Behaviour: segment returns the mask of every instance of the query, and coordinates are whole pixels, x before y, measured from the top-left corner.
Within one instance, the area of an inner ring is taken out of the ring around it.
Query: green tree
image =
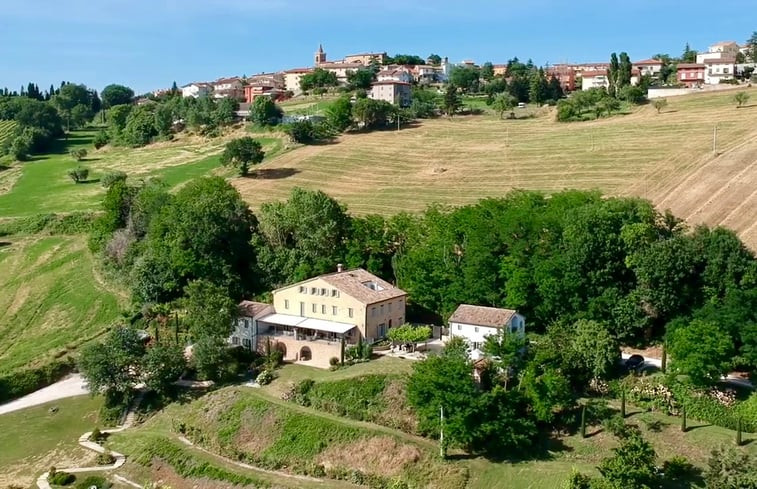
[[[134,98],[134,93],[131,88],[117,84],[111,84],[102,89],[100,96],[102,102],[103,108],[108,109],[118,105],[131,104]]]
[[[696,61],[697,51],[691,49],[688,41],[685,45],[684,50],[679,60],[684,63],[693,63]]]
[[[271,286],[276,287],[333,270],[334,266],[343,259],[345,244],[350,232],[350,218],[343,207],[338,202],[321,191],[314,191],[295,187],[286,202],[269,202],[262,205],[260,211],[260,233],[255,237],[258,254],[258,264]]]
[[[196,280],[189,283],[185,288],[185,297],[182,302],[186,313],[185,323],[190,333],[195,340],[206,337],[211,337],[224,339],[228,337],[233,329],[233,323],[239,315],[236,303],[230,297],[227,289],[205,280]]]
[[[485,62],[482,66],[480,72],[480,77],[487,82],[491,81],[494,77],[494,68],[492,62]]]
[[[671,369],[678,373],[688,375],[691,381],[699,385],[708,385],[718,380],[721,376],[729,371],[735,354],[733,341],[729,334],[717,323],[694,319],[689,324],[680,326],[669,332],[667,342],[671,360]]]
[[[84,167],[79,167],[69,170],[66,174],[76,183],[82,183],[87,181],[89,173],[88,169]]]
[[[232,165],[238,168],[240,176],[247,176],[249,172],[249,166],[258,164],[263,161],[265,154],[260,143],[248,136],[232,140],[227,143],[221,156],[221,163],[226,166]]]
[[[82,104],[80,104],[73,107],[70,112],[70,126],[76,128],[80,128],[84,126],[92,120],[93,114],[91,108]]]
[[[149,144],[158,133],[155,126],[155,107],[153,103],[134,107],[129,113],[126,119],[126,123],[122,133],[122,138],[125,143],[133,147],[140,147]]]
[[[343,96],[332,102],[325,110],[326,122],[335,132],[342,132],[348,129],[352,124],[352,112],[353,108],[349,96]]]
[[[351,89],[370,89],[371,86],[374,80],[375,75],[373,71],[369,69],[362,69],[347,72],[347,81]]]
[[[457,87],[453,83],[449,83],[446,88],[443,101],[443,108],[448,117],[452,117],[456,111],[460,108],[462,104],[457,92]]]
[[[173,124],[173,114],[171,108],[166,104],[159,104],[154,111],[154,127],[158,135],[164,138],[168,137],[170,135]]]
[[[83,117],[82,109],[77,109],[76,113],[73,112],[74,108],[80,105],[83,106],[86,115],[85,119],[91,119],[92,94],[85,85],[78,85],[69,83],[62,86],[59,91],[51,100],[52,105],[56,108],[65,122],[69,132],[72,124],[76,124],[77,120],[73,118],[74,114],[79,119]]]
[[[215,124],[222,126],[230,125],[234,123],[236,119],[236,113],[239,109],[239,103],[236,99],[229,97],[225,97],[218,101],[212,115],[212,118]],[[273,125],[277,124],[282,114],[281,110],[274,102],[274,106],[271,111],[277,114],[268,119],[271,123]],[[269,97],[257,97],[253,103],[251,109],[251,113],[254,106],[259,112],[260,108],[254,103],[259,99],[263,98],[271,100]]]
[[[620,64],[617,55],[614,51],[611,55],[610,62],[607,71],[607,75],[608,83],[607,92],[609,95],[614,97],[617,91],[618,87],[619,76],[620,70]]]
[[[653,102],[653,106],[657,111],[658,115],[667,105],[667,99],[663,98],[655,98]]]
[[[236,368],[225,339],[214,337],[203,337],[194,343],[192,351],[192,363],[197,371],[200,379],[217,381],[229,379],[235,372]]]
[[[753,469],[757,464],[757,457],[745,451],[732,447],[719,447],[713,450],[709,459],[707,468],[704,473],[704,477],[707,489],[730,489],[737,488],[752,489],[757,488],[757,474]]]
[[[502,119],[505,112],[510,111],[517,105],[517,101],[511,94],[507,93],[500,93],[494,100],[492,104],[492,109],[498,112],[500,120]]]
[[[529,83],[529,101],[540,106],[548,99],[549,93],[549,85],[543,70],[533,70]]]
[[[142,370],[144,381],[146,387],[162,396],[169,394],[174,381],[178,380],[186,368],[186,362],[183,349],[178,345],[157,345],[148,349],[142,361]]]
[[[441,56],[440,56],[436,54],[432,54],[428,56],[427,60],[428,64],[435,66],[437,66],[441,64],[442,60]]]
[[[413,326],[409,324],[404,324],[404,325],[392,328],[388,332],[387,337],[394,343],[412,343],[413,345],[428,340],[431,336],[432,332],[430,326]]]
[[[599,472],[612,488],[649,488],[658,487],[659,481],[655,464],[656,454],[651,444],[643,439],[639,431],[631,429],[620,441],[620,446],[613,449],[614,455],[603,460],[598,467]]]
[[[125,128],[128,118],[134,106],[130,105],[118,105],[110,108],[108,112],[108,119],[111,132],[112,135],[118,137]]]
[[[250,241],[257,226],[257,221],[247,205],[233,186],[220,177],[197,178],[181,188],[174,197],[166,202],[166,195],[158,189],[147,193],[154,195],[155,199],[147,199],[147,208],[155,211],[149,218],[149,226],[146,237],[141,247],[143,253],[135,262],[131,276],[133,299],[138,304],[146,302],[167,302],[180,296],[185,286],[192,280],[204,279],[227,289],[231,297],[238,300],[245,292],[251,292],[255,286],[255,253]],[[138,201],[144,192],[140,191]]]
[[[389,117],[395,113],[395,109],[392,104],[383,100],[377,100],[366,98],[355,101],[352,111],[353,116],[357,123],[366,129],[371,129],[386,126],[389,120]]]
[[[573,349],[581,359],[584,366],[594,378],[606,378],[612,373],[620,358],[620,350],[618,342],[611,334],[606,326],[599,322],[590,320],[579,320],[575,325],[575,337],[573,343]]]
[[[250,108],[250,121],[261,126],[273,126],[279,123],[283,114],[282,110],[271,97],[265,96],[260,96],[255,98]]]
[[[79,357],[78,366],[92,393],[107,392],[114,392],[123,393],[132,389],[139,380],[141,372],[141,360],[145,352],[144,344],[136,330],[119,326],[110,331],[104,342],[90,343],[83,348]]]
[[[465,93],[478,91],[479,85],[480,72],[479,68],[471,66],[456,66],[452,68],[449,77],[449,84],[460,88]]]
[[[738,93],[734,95],[733,100],[737,103],[737,107],[740,107],[747,103],[749,99],[749,94],[746,92],[738,92]]]
[[[338,84],[336,73],[320,68],[315,68],[312,72],[304,75],[300,79],[300,86],[303,91],[308,91],[317,88],[323,88],[337,86]]]

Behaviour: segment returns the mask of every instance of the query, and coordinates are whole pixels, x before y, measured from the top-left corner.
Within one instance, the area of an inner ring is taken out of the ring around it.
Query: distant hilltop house
[[[581,72],[582,90],[587,90],[593,88],[609,88],[608,69],[600,69],[602,70],[588,71]],[[630,83],[632,85],[638,85],[641,78],[641,73],[638,69],[632,68]]]
[[[302,76],[313,72],[313,68],[294,68],[283,72],[285,90],[297,94],[301,91],[301,84],[300,84]]]
[[[372,84],[368,97],[375,100],[382,100],[401,107],[409,107],[412,101],[412,87],[411,83],[399,81],[390,80],[386,81],[379,81]]]
[[[246,83],[243,89],[243,98],[246,103],[251,103],[259,96],[268,96],[277,99],[284,97],[286,90],[285,75],[281,73],[261,73],[263,74],[254,75],[246,79]]]
[[[705,81],[705,70],[706,68],[704,64],[692,63],[679,63],[677,66],[677,79],[678,83],[682,84],[689,88],[700,87]]]
[[[213,97],[217,99],[226,98],[232,98],[238,100],[242,100],[244,96],[244,84],[242,78],[238,77],[229,77],[225,78],[221,78],[211,83],[213,90]]]
[[[563,91],[568,92],[574,91],[576,86],[576,73],[570,65],[560,64],[562,65],[557,65],[549,66],[546,71],[546,75],[549,79],[553,77],[558,80]],[[496,75],[496,68],[495,73]]]
[[[524,335],[525,331],[525,317],[514,310],[510,309],[461,304],[449,318],[449,337],[462,337],[472,349],[471,356],[475,359],[482,357],[481,351],[488,336],[497,335],[504,331],[508,333]]]
[[[369,66],[373,63],[384,64],[387,60],[387,52],[382,52],[380,53],[368,53],[354,54],[345,56],[344,61],[346,63],[360,63],[365,66]]]
[[[644,59],[646,60],[637,61],[632,63],[632,68],[640,72],[640,75],[658,76],[662,70],[663,65],[662,61],[655,59]]]
[[[198,98],[204,96],[209,96],[212,94],[213,88],[211,84],[204,82],[194,82],[181,87],[182,97],[191,97]]]
[[[273,291],[273,305],[246,301],[240,304],[240,315],[228,342],[263,352],[267,348],[276,348],[282,352],[285,360],[303,362],[327,369],[331,358],[335,357],[341,360],[344,345],[353,345],[360,341],[371,342],[385,337],[390,329],[405,323],[405,310],[406,292],[362,269],[344,270],[339,264],[336,272],[308,279]]]

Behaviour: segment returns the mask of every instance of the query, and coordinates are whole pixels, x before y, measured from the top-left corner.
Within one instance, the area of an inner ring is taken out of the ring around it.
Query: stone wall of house
[[[264,354],[269,340],[271,348],[277,348],[283,351],[284,355],[284,360],[288,362],[295,362],[320,368],[330,368],[329,360],[333,357],[340,358],[341,354],[341,346],[340,342],[330,342],[323,340],[310,341],[302,340],[297,340],[292,336],[274,336],[260,335],[258,338],[258,351]],[[310,360],[302,360],[306,357],[308,349],[310,353]]]

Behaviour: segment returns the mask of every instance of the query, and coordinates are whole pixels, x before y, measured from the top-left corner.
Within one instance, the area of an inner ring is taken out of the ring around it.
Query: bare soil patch
[[[417,463],[421,457],[420,449],[412,445],[399,443],[393,438],[386,436],[381,436],[365,439],[345,445],[332,446],[318,456],[318,462],[323,464],[326,468],[337,467],[346,467],[362,471],[366,473],[372,473],[392,477],[400,474],[408,464]]]

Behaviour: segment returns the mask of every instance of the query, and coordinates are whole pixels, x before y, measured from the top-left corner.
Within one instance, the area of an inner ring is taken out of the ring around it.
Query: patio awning
[[[352,324],[318,319],[308,318],[297,326],[315,330],[341,334],[342,334],[356,327]]]
[[[303,322],[306,318],[299,316],[288,315],[284,314],[275,313],[273,314],[267,315],[260,318],[257,320],[267,323],[289,326],[296,326]]]
[[[342,334],[356,327],[354,324],[344,323],[333,321],[282,314],[275,313],[259,318],[259,321],[271,324],[297,327],[332,333]]]

